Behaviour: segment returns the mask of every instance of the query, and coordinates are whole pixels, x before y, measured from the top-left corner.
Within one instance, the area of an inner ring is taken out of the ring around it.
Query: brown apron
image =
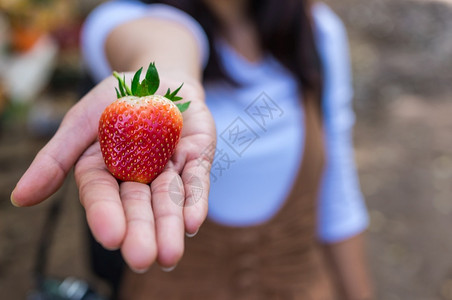
[[[185,252],[183,257],[176,268],[168,273],[163,272],[156,264],[146,274],[138,275],[127,269],[122,284],[121,293],[123,300],[176,299],[245,299],[249,300],[282,299],[325,300],[336,299],[333,284],[316,237],[317,197],[324,161],[323,134],[319,114],[313,101],[305,101],[305,120],[306,124],[305,149],[301,167],[291,194],[277,214],[264,224],[250,227],[227,227],[208,220],[203,224],[197,236],[186,239]]]

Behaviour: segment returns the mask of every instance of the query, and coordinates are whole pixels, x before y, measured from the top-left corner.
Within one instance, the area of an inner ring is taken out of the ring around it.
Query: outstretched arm
[[[106,43],[106,53],[112,67],[120,72],[127,72],[126,77],[131,77],[131,72],[146,66],[154,60],[160,72],[161,87],[157,93],[164,93],[168,87],[174,88],[184,81],[180,95],[191,102],[190,108],[183,114],[184,122],[181,139],[172,158],[162,174],[149,185],[132,182],[119,183],[107,170],[102,159],[97,138],[97,128],[100,115],[106,106],[116,99],[114,88],[116,81],[111,76],[100,83],[84,97],[68,112],[56,134],[38,154],[13,191],[12,200],[16,206],[29,206],[41,202],[58,190],[68,172],[75,164],[75,175],[80,194],[81,203],[85,207],[88,223],[96,239],[105,247],[111,249],[120,248],[126,261],[130,267],[138,271],[146,270],[155,260],[163,267],[173,267],[182,256],[184,244],[184,233],[195,234],[207,215],[207,200],[209,185],[209,171],[212,157],[203,154],[215,143],[215,130],[213,120],[204,102],[203,90],[200,82],[201,66],[198,45],[190,32],[180,25],[170,21],[148,18],[144,18],[123,24],[111,32]],[[181,201],[174,199],[175,187],[182,196]],[[194,195],[193,181],[202,193]]]

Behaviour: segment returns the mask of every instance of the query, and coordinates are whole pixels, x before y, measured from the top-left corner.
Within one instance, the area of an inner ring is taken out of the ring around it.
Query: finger
[[[88,94],[67,113],[55,135],[37,155],[35,159],[19,181],[11,195],[12,203],[18,206],[28,206],[36,204],[44,200],[54,193],[62,184],[66,175],[79,157],[88,146],[96,139],[98,122],[101,113],[106,105],[106,100],[111,99],[115,99],[105,89],[108,84],[106,80],[104,85],[95,89]]]
[[[158,261],[160,265],[167,268],[175,266],[182,256],[184,248],[184,237],[183,206],[177,204],[179,198],[174,198],[174,194],[184,194],[182,184],[177,184],[182,181],[176,172],[168,169],[154,180],[151,185],[152,201],[152,206],[154,213],[156,228],[156,235],[158,251]],[[170,190],[178,186],[180,190]]]
[[[54,156],[44,149],[36,156],[36,157],[28,169],[16,185],[11,194],[11,202],[16,206],[30,206],[39,203],[54,193],[61,185],[70,167],[61,164]]]
[[[208,210],[208,197],[210,181],[210,162],[201,158],[197,160],[188,162],[183,171],[182,178],[184,183],[185,197],[184,208],[183,212],[184,216],[184,221],[186,234],[190,237],[196,234],[207,216]]]
[[[155,261],[157,254],[154,220],[151,204],[151,195],[150,186],[141,183],[133,182],[123,182],[120,186],[120,194],[125,213],[127,225],[127,232],[123,244],[121,248],[123,256],[128,265],[137,272],[141,273],[148,269],[151,264]]]
[[[201,225],[206,218],[208,211],[208,197],[210,185],[210,171],[216,148],[215,143],[215,138],[208,134],[198,134],[181,140],[175,154],[170,161],[172,167],[177,173],[181,173],[184,184],[185,195],[183,204],[184,208],[183,212],[185,229],[187,236],[192,236],[197,233]]]
[[[79,138],[75,138],[69,128],[62,125],[56,134],[42,150],[37,155],[28,169],[17,184],[11,196],[13,203],[19,206],[28,206],[37,204],[50,196],[60,187],[66,175],[83,150],[81,146],[86,147],[85,143]],[[80,140],[80,143],[75,142]]]
[[[108,249],[115,249],[119,248],[123,241],[126,230],[126,223],[123,208],[119,194],[119,186],[116,179],[108,172],[102,159],[98,142],[87,150],[77,163],[75,169],[75,177],[79,190],[80,200],[85,209],[88,224],[94,236],[98,242]]]

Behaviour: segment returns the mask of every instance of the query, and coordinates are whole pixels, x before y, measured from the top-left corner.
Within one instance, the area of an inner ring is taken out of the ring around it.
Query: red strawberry
[[[183,124],[182,112],[188,108],[190,101],[179,105],[173,102],[183,99],[177,95],[182,85],[173,92],[168,89],[166,96],[154,95],[159,85],[159,77],[155,66],[152,62],[148,69],[144,80],[139,82],[142,68],[136,72],[132,81],[131,90],[125,83],[125,77],[121,78],[115,71],[114,75],[118,80],[120,90],[116,89],[118,99],[107,107],[102,114],[99,123],[99,140],[102,154],[108,170],[118,179],[125,181],[135,181],[145,183],[149,183],[162,172],[166,164],[173,154],[180,137]]]

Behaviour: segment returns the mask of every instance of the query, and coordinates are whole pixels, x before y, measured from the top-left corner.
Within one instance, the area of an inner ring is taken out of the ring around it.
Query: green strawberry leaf
[[[113,72],[114,77],[118,80],[119,92],[116,88],[118,98],[124,97],[128,95],[132,95],[130,89],[125,82],[125,76],[124,74],[122,79],[119,74],[117,72]]]
[[[189,101],[190,102],[181,103],[183,104],[177,103],[176,104],[176,105],[181,113],[182,113],[187,110],[191,102]]]
[[[128,85],[126,84],[125,83],[125,75],[123,75],[123,80],[122,80],[126,94],[127,95],[132,95],[132,93]]]
[[[144,79],[142,82],[137,85],[136,90],[134,94],[135,96],[140,97],[146,96],[148,95],[147,90],[147,81],[146,83]]]
[[[184,99],[176,94],[179,92],[183,85],[183,82],[177,89],[172,92],[171,92],[169,88],[168,89],[164,97],[174,102]],[[176,105],[181,113],[182,113],[186,110],[187,110],[190,104],[190,100],[189,102],[181,103],[183,104],[176,103]]]
[[[144,69],[142,68],[140,68],[134,75],[132,82],[131,90],[132,94],[132,95],[136,95],[137,90],[140,83],[139,82],[142,70]]]
[[[117,72],[113,72],[114,77],[118,80],[119,94],[122,97],[126,96],[125,95],[123,84],[122,80],[120,76]]]
[[[171,94],[171,92],[169,88],[168,89],[165,95],[163,96],[169,99],[171,98],[169,98]]]
[[[145,78],[140,82],[139,82],[142,70],[142,68],[136,72],[133,78],[132,83],[132,87],[131,94],[138,97],[142,97],[152,95],[154,95],[158,88],[160,83],[159,76],[156,68],[154,63],[150,63],[150,64],[147,70]]]
[[[179,92],[183,85],[183,82],[175,91],[171,92],[169,88],[168,89],[164,97],[172,101],[178,101],[182,99],[182,97],[176,96],[178,92]]]
[[[158,73],[154,63],[152,61],[149,66],[144,80],[147,84],[147,90],[148,94],[146,95],[154,95],[154,94],[157,90],[159,86],[160,82]]]
[[[140,78],[143,68],[141,68],[135,73],[131,83],[131,89],[125,82],[125,74],[122,78],[115,70],[112,75],[118,80],[118,88],[115,88],[117,97],[118,99],[127,96],[133,96],[142,97],[147,96],[154,95],[158,88],[160,83],[159,75],[154,62],[151,62],[146,72],[145,78],[140,82]],[[168,89],[164,97],[174,102],[184,99],[177,94],[183,86],[183,82],[177,89],[172,92]],[[190,106],[190,102],[180,104],[176,104],[180,111],[183,112]]]

